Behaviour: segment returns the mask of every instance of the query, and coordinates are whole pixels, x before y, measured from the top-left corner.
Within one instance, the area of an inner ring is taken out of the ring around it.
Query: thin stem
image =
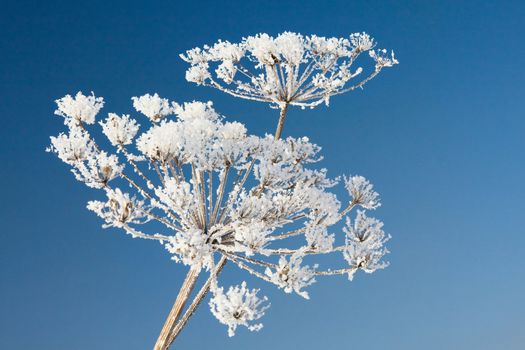
[[[276,249],[266,249],[266,253],[269,255],[292,255],[300,251],[304,254],[328,254],[340,251],[342,251],[346,248],[343,244],[342,246],[338,246],[333,248],[329,250],[321,250],[313,249],[303,250],[304,246],[296,249],[288,249],[284,248]]]
[[[154,186],[150,179],[146,177],[146,176],[140,169],[136,163],[132,158],[132,155],[128,153],[124,146],[125,145],[119,145],[118,148],[125,156],[129,164],[131,164],[134,169],[135,172],[145,181],[148,188],[153,188]]]
[[[154,160],[153,162],[154,168],[163,186],[165,187],[164,177],[162,175],[160,171],[160,169],[158,165]]]
[[[202,200],[201,189],[201,183],[199,178],[198,178],[196,169],[194,164],[192,162],[191,166],[192,176],[192,182],[194,190],[196,193],[197,198],[199,202],[199,208],[196,209],[195,215],[197,216],[200,228],[204,228],[205,226],[205,219],[204,215],[203,206]]]
[[[136,188],[144,197],[149,199],[152,200],[153,198],[153,197],[138,185],[130,178],[126,175],[123,173],[121,173],[120,176],[129,182],[129,184]]]
[[[279,119],[278,122],[277,128],[275,134],[275,140],[277,140],[281,138],[282,131],[284,124],[286,116],[288,105],[287,101],[285,104],[281,106]]]
[[[245,171],[241,180],[240,183],[235,183],[232,190],[229,194],[228,199],[223,210],[221,212],[217,221],[221,224],[223,224],[227,217],[227,215],[232,208],[237,197],[244,185],[252,169],[256,159],[252,159],[248,167]]]
[[[199,170],[197,174],[200,183],[201,193],[200,191],[201,198],[200,196],[201,209],[201,213],[203,225],[203,227],[206,232],[207,228],[207,224],[206,217],[207,219],[206,207],[206,189],[204,175],[203,171]]]
[[[227,258],[233,262],[240,268],[245,270],[251,274],[266,281],[270,283],[272,283],[272,282],[269,277],[268,277],[257,271],[248,266],[232,255],[230,254],[224,253],[227,257]]]
[[[174,304],[170,312],[160,333],[156,343],[153,350],[167,350],[170,344],[169,339],[170,335],[172,331],[175,326],[175,323],[179,317],[190,294],[194,287],[198,277],[200,270],[195,268],[191,268],[186,277],[181,288]]]
[[[211,274],[205,283],[201,288],[184,314],[178,321],[169,337],[168,342],[168,346],[172,344],[172,343],[179,334],[188,321],[207,294],[212,282],[216,277],[222,270],[227,261],[226,257],[222,256],[216,267],[215,271]]]
[[[276,267],[276,265],[271,263],[251,258],[236,254],[232,252],[232,253],[226,251],[224,252],[230,256],[234,257],[237,259],[243,260],[247,262],[255,264],[260,266],[274,268]]]
[[[212,224],[211,222],[211,218],[213,209],[213,173],[210,169],[208,172],[208,221],[210,228]]]
[[[269,240],[271,241],[283,239],[290,237],[296,236],[301,234],[304,233],[305,228],[301,228],[299,229],[287,232],[282,234],[278,234],[269,236]]]
[[[357,203],[353,201],[341,212],[341,215],[340,213],[341,218],[354,208]]]
[[[219,187],[218,194],[216,198],[215,209],[214,207],[213,212],[210,218],[210,226],[214,224],[217,218],[218,212],[222,203],[222,201],[226,184],[227,183],[228,175],[230,168],[228,165],[223,171],[222,177],[220,181]]]
[[[351,267],[353,268],[349,268],[334,270],[321,271],[317,271],[316,270],[315,275],[339,275],[348,273],[352,273],[356,271],[358,269],[355,267]]]

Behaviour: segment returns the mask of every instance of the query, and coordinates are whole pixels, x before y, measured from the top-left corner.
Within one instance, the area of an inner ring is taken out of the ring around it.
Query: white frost
[[[239,326],[245,326],[251,331],[258,331],[264,326],[260,323],[256,324],[250,323],[264,316],[265,312],[270,306],[266,304],[267,298],[265,297],[261,298],[257,297],[258,289],[249,290],[246,286],[244,280],[240,286],[231,286],[225,294],[223,288],[216,287],[212,289],[213,296],[209,303],[212,314],[223,324],[228,325],[228,335],[231,337],[235,335],[236,328]]]

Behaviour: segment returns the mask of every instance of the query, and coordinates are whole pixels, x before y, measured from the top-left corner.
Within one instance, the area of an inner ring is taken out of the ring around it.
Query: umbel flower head
[[[210,301],[209,305],[214,316],[222,323],[228,326],[228,334],[230,337],[235,335],[236,328],[240,325],[247,327],[251,331],[259,331],[263,326],[261,323],[257,324],[250,324],[249,322],[257,320],[262,317],[269,306],[264,304],[267,300],[267,297],[259,298],[257,294],[259,290],[255,289],[249,290],[245,281],[243,281],[240,286],[231,286],[225,294],[223,289],[216,286],[212,287],[213,296]]]
[[[387,266],[381,259],[388,252],[383,246],[387,239],[378,220],[367,217],[360,210],[352,224],[347,217],[347,226],[339,236],[333,233],[334,225],[342,221],[353,208],[374,209],[379,206],[379,196],[367,180],[359,176],[344,178],[349,197],[342,203],[331,190],[339,181],[328,177],[326,169],[318,168],[320,148],[305,137],[278,139],[271,135],[260,136],[250,135],[243,124],[227,121],[214,109],[212,103],[194,102],[180,104],[161,98],[156,94],[133,98],[134,108],[152,122],[148,128],[141,130],[139,122],[129,115],[110,113],[99,123],[110,150],[104,150],[87,129],[86,124],[95,125],[96,115],[103,104],[102,97],[86,96],[80,92],[73,98],[67,96],[56,101],[68,131],[52,138],[49,150],[71,167],[76,179],[103,193],[103,197],[89,202],[87,207],[104,221],[103,227],[119,228],[133,237],[159,241],[176,262],[189,266],[194,271],[208,271],[212,280],[210,308],[217,319],[228,327],[228,334],[232,336],[239,325],[258,331],[263,325],[252,323],[264,315],[267,308],[265,298],[259,298],[256,290],[249,290],[245,282],[226,291],[217,284],[218,259],[230,261],[240,269],[289,293],[309,298],[306,288],[322,276],[345,274],[352,276],[359,268],[368,273]],[[287,34],[274,39],[260,36],[244,40],[262,66],[273,59],[268,50],[273,50],[278,59],[299,64],[307,57],[301,46],[293,48],[293,44],[306,39]],[[341,265],[336,269],[316,263],[316,257],[325,254],[338,254]],[[240,52],[231,48],[231,57],[239,58]],[[371,46],[364,41],[360,45],[364,51]],[[289,46],[291,50],[285,52],[282,46]],[[309,38],[309,51],[314,39]],[[291,44],[283,43],[287,37]]]
[[[264,33],[244,38],[238,44],[220,40],[212,46],[191,49],[180,57],[191,65],[186,72],[186,79],[197,84],[210,86],[237,97],[270,103],[275,106],[292,105],[312,108],[324,102],[328,104],[331,96],[341,94],[361,87],[377,75],[383,69],[398,64],[393,52],[376,48],[375,40],[365,33],[355,33],[346,38],[327,38],[314,35],[308,36],[290,32],[285,32],[273,37]],[[368,56],[369,62],[365,59],[364,55]]]

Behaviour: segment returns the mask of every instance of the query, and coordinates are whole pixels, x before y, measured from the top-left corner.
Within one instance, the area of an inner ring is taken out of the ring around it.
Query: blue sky
[[[184,50],[221,39],[234,40],[260,32],[275,34],[286,30],[329,36],[344,36],[357,31],[368,31],[385,47],[394,49],[401,64],[386,71],[360,91],[334,98],[329,108],[323,106],[310,111],[290,110],[284,135],[307,136],[323,147],[324,163],[332,175],[355,172],[372,179],[383,198],[383,207],[376,212],[393,238],[389,243],[391,267],[371,275],[358,274],[351,284],[345,277],[326,279],[310,288],[311,301],[282,293],[271,286],[262,286],[273,304],[264,319],[265,328],[258,334],[240,330],[233,339],[203,306],[181,335],[177,349],[208,349],[213,346],[232,349],[319,349],[525,349],[525,287],[524,260],[525,230],[522,223],[525,207],[524,33],[525,6],[518,1],[368,1],[346,1],[110,2],[4,1],[0,15],[0,116],[0,177],[2,188],[0,211],[0,349],[151,349],[185,272],[157,244],[134,240],[115,230],[101,230],[99,220],[84,208],[95,193],[74,180],[65,165],[44,151],[50,137],[63,129],[59,119],[53,116],[53,100],[68,93],[93,91],[107,100],[105,111],[131,112],[130,97],[153,91],[177,101],[213,100],[217,110],[232,120],[244,121],[253,134],[274,130],[277,115],[265,105],[231,98],[213,90],[189,84],[184,79],[186,64],[177,57]],[[226,281],[237,282],[243,279],[231,266],[224,274]]]

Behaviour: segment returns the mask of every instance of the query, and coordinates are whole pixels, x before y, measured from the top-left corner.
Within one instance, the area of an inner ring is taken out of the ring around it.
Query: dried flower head
[[[367,33],[355,33],[346,38],[327,38],[314,35],[308,36],[290,32],[283,32],[275,38],[264,33],[246,37],[239,44],[219,40],[215,45],[192,49],[181,55],[182,59],[190,64],[186,74],[186,80],[201,85],[211,86],[236,97],[265,102],[281,107],[286,104],[312,108],[324,102],[328,104],[330,97],[359,88],[373,78],[384,68],[398,64],[393,52],[389,52],[383,49],[374,49],[376,43]],[[363,53],[367,53],[374,65],[369,69],[358,66],[354,68]]]

